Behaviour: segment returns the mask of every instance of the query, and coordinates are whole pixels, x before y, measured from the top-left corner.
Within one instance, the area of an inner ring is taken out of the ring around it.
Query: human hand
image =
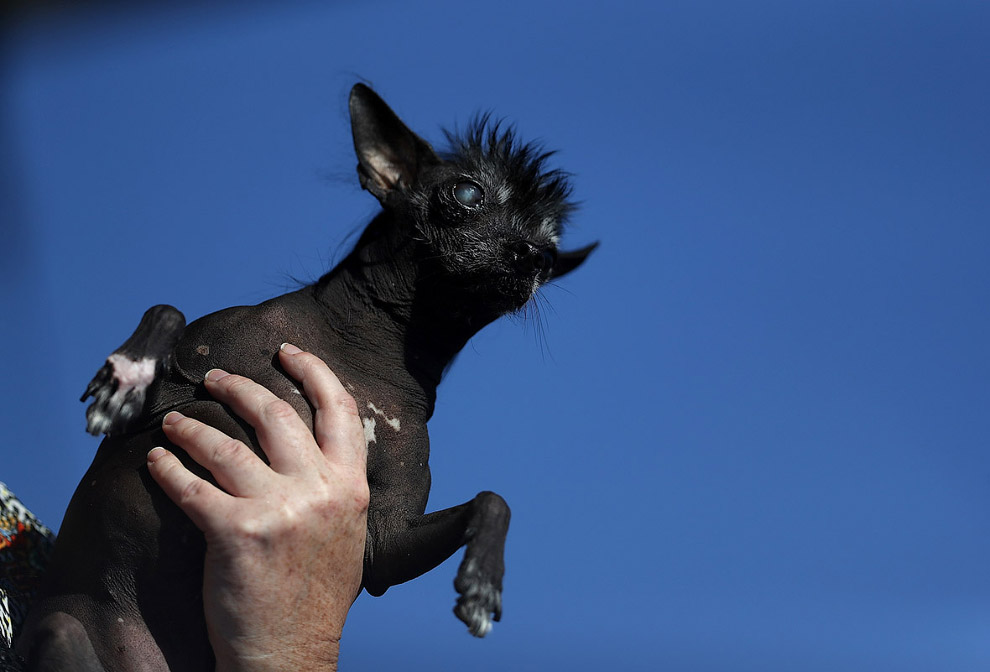
[[[315,411],[313,434],[289,404],[247,378],[215,370],[206,375],[208,391],[256,429],[258,441],[271,463],[267,465],[244,444],[203,423],[175,412],[164,417],[165,436],[213,474],[220,488],[193,474],[170,452],[157,447],[148,454],[148,466],[153,478],[204,534],[207,544],[204,573],[204,608],[218,671],[335,670],[341,631],[349,608],[360,590],[369,493],[366,477],[366,443],[356,404],[322,360],[285,343],[278,354],[285,370],[300,382]]]

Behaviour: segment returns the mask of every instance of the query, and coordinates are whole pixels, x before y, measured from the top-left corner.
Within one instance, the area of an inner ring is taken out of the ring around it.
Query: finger
[[[189,471],[174,454],[157,446],[148,453],[147,463],[150,474],[166,494],[192,521],[202,531],[207,534],[222,523],[222,519],[231,497],[208,482]]]
[[[208,470],[224,490],[235,496],[251,496],[264,492],[271,471],[257,455],[241,442],[231,438],[219,430],[194,419],[173,411],[166,415],[163,421],[163,429],[168,439],[184,450],[199,464]]]
[[[280,361],[287,372],[302,383],[307,398],[315,409],[314,432],[319,447],[328,458],[335,462],[358,468],[363,472],[366,464],[367,448],[363,425],[355,402],[336,376],[320,358],[310,353],[304,352],[289,344],[284,344],[280,349]]]
[[[292,406],[261,385],[247,378],[215,369],[208,372],[205,380],[208,391],[218,400],[230,406],[232,410],[254,428],[258,437],[258,441],[268,458],[272,468],[280,473],[292,473],[310,468],[313,462],[313,434]]]

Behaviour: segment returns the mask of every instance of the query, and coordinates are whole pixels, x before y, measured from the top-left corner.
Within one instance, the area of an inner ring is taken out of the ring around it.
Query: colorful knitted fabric
[[[38,521],[6,486],[0,481],[0,652],[9,649],[14,635],[22,623],[28,607],[39,586],[42,575],[50,557],[54,541],[53,533]]]

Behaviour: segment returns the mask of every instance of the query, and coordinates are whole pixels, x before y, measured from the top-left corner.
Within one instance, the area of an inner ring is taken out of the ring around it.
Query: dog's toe
[[[136,361],[130,359],[123,355],[116,353],[109,357],[104,365],[97,373],[87,387],[81,399],[85,401],[88,397],[93,397],[94,401],[86,411],[87,431],[93,435],[106,434],[122,431],[135,419],[140,416],[143,410],[147,388],[154,379],[156,371],[156,360],[148,358]]]
[[[469,632],[476,637],[484,637],[492,628],[493,622],[501,619],[501,582],[490,573],[482,570],[475,559],[466,559],[459,570],[455,585],[459,595],[454,611],[457,617],[468,626]]]

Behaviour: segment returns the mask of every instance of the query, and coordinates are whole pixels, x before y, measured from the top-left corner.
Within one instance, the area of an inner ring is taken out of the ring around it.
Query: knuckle
[[[312,353],[307,351],[302,352],[298,356],[305,369],[316,369],[316,368],[329,370],[329,368],[323,359]]]
[[[331,472],[324,473],[317,479],[312,480],[307,488],[308,495],[305,499],[305,506],[325,516],[336,517],[343,513],[361,515],[367,511],[370,501],[370,492],[367,480],[364,474],[355,470],[342,470],[335,473]]]
[[[255,384],[254,382],[247,378],[234,374],[225,377],[220,381],[221,385],[224,385],[231,394],[241,394],[251,389]]]
[[[296,354],[297,361],[301,362],[306,369],[323,362],[322,360],[310,352],[306,351]]]
[[[293,421],[298,418],[298,413],[288,402],[278,399],[266,403],[262,409],[261,416],[267,420],[279,423],[283,423]]]
[[[213,451],[212,458],[215,463],[235,463],[243,461],[247,456],[246,446],[241,442],[230,438],[221,441],[214,447]]]
[[[360,478],[355,479],[355,483],[352,488],[352,501],[357,510],[362,513],[368,510],[370,502],[370,490],[367,481],[362,475]]]
[[[182,488],[179,494],[179,499],[177,503],[180,507],[183,507],[197,501],[204,492],[204,486],[208,485],[203,479],[195,478],[185,484]]]
[[[260,517],[254,516],[238,516],[230,524],[230,530],[233,535],[242,540],[260,541],[266,538],[269,534],[269,530],[266,524]]]
[[[328,482],[324,498],[326,502],[336,508],[358,513],[364,513],[368,508],[370,501],[370,490],[366,475],[357,469],[345,469],[337,472]]]
[[[357,404],[354,398],[348,393],[343,390],[332,397],[331,401],[335,409],[342,414],[356,418],[360,416]]]

